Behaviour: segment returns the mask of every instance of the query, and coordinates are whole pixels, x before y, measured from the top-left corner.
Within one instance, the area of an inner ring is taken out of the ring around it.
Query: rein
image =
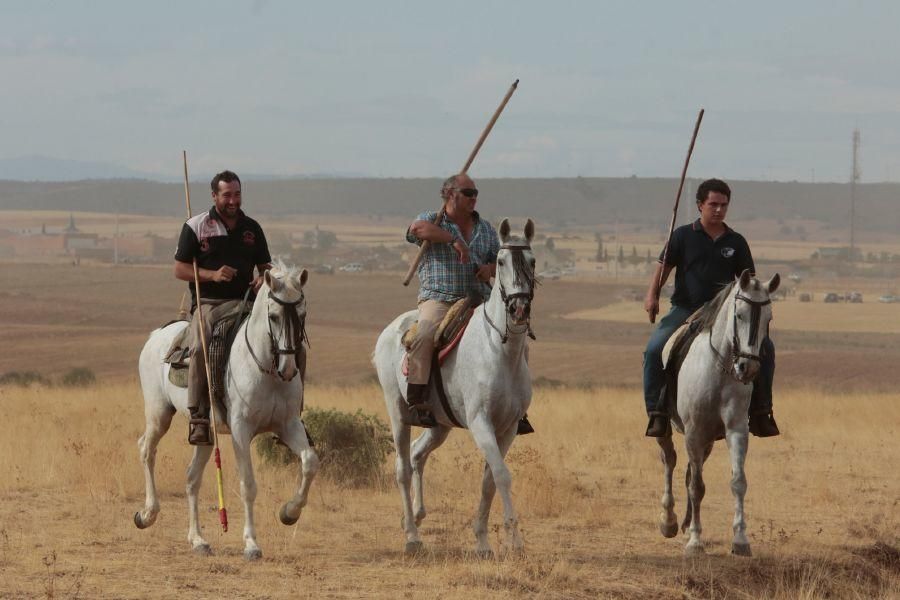
[[[533,273],[530,274],[524,258],[524,250],[531,249],[530,245],[513,245],[505,244],[500,247],[501,250],[509,250],[512,256],[515,278],[514,283],[527,283],[529,291],[507,295],[503,282],[499,282],[500,293],[505,309],[505,332],[501,330],[491,319],[487,311],[487,303],[482,304],[483,312],[486,321],[500,336],[502,344],[506,344],[511,334],[518,334],[526,333],[533,340],[537,340],[531,328],[530,314],[526,317],[526,321],[519,330],[512,329],[509,320],[509,307],[510,301],[521,298],[532,301],[534,296],[534,289],[535,281]]]
[[[297,306],[304,302],[305,298],[302,293],[299,299],[293,302],[289,302],[279,299],[270,291],[268,297],[284,308],[283,313],[285,317],[287,334],[285,337],[290,340],[290,345],[283,348],[278,346],[278,340],[272,329],[272,323],[270,319],[266,319],[268,326],[268,334],[272,356],[270,367],[266,367],[255,354],[249,340],[247,332],[249,321],[244,327],[244,338],[251,356],[261,372],[274,376],[285,382],[290,381],[293,377],[285,379],[278,371],[278,358],[282,355],[294,355],[296,365],[299,373],[300,363],[300,355],[302,351],[302,344],[304,340],[308,341],[305,329],[305,318],[301,319],[297,311]]]
[[[758,342],[759,324],[762,307],[771,304],[771,299],[756,301],[738,292],[734,297],[734,307],[732,319],[732,338],[730,350],[727,359],[714,347],[712,341],[714,324],[710,327],[709,346],[717,358],[717,363],[722,370],[737,380],[741,381],[734,375],[733,369],[729,369],[726,364],[730,362],[733,366],[741,358],[761,362],[759,354],[752,354],[740,351],[740,340],[738,336],[736,302],[741,300],[751,305],[750,337],[748,341],[749,346],[753,346]]]

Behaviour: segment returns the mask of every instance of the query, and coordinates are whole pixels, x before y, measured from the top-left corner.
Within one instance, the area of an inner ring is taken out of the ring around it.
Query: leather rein
[[[302,344],[305,340],[309,344],[305,329],[305,316],[301,319],[296,308],[306,300],[302,292],[299,299],[293,302],[289,302],[279,299],[270,290],[267,297],[283,307],[283,313],[286,320],[285,324],[287,332],[286,338],[290,341],[290,345],[283,348],[278,345],[279,338],[276,337],[272,329],[272,320],[267,318],[270,349],[272,356],[270,367],[266,367],[259,359],[254,352],[247,333],[249,322],[244,327],[245,342],[252,357],[261,372],[274,376],[285,382],[291,381],[296,374],[289,378],[284,378],[278,370],[278,358],[282,355],[294,355],[296,365],[299,373],[300,365],[300,355],[302,351]]]
[[[499,282],[500,293],[505,309],[505,333],[491,319],[487,309],[487,303],[483,303],[482,307],[485,320],[500,336],[502,344],[506,344],[511,334],[519,334],[526,333],[533,340],[537,340],[531,328],[530,313],[526,316],[526,321],[519,330],[512,329],[509,320],[509,309],[511,302],[519,298],[528,299],[529,303],[533,300],[534,294],[535,279],[533,273],[519,273],[525,269],[524,250],[531,249],[530,245],[513,245],[505,244],[500,247],[501,250],[509,250],[512,255],[513,264],[516,276],[516,280],[529,282],[529,291],[516,293],[507,295],[503,282]]]
[[[713,327],[710,327],[709,346],[716,356],[719,367],[726,373],[730,374],[739,381],[733,370],[725,366],[729,363],[734,366],[740,358],[761,362],[761,357],[757,354],[746,353],[740,350],[740,340],[738,336],[737,317],[737,301],[741,300],[751,305],[750,337],[747,344],[752,347],[757,343],[759,331],[759,324],[762,307],[772,304],[770,298],[763,301],[756,301],[744,295],[739,291],[734,297],[734,308],[732,318],[732,338],[731,345],[728,355],[728,361],[712,344],[713,332]]]

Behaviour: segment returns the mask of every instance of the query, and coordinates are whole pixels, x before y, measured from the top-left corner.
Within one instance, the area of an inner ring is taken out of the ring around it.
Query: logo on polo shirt
[[[209,240],[206,238],[204,238],[200,240],[200,251],[204,253],[209,251],[210,247]]]
[[[242,236],[242,240],[245,245],[249,246],[253,246],[255,243],[255,234],[251,231],[248,230],[243,232]]]
[[[735,251],[735,249],[730,247],[723,247],[721,250],[721,255],[725,258],[730,258],[734,255]]]

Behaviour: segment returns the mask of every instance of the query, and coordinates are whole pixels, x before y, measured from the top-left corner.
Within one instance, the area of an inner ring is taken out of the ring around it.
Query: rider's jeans
[[[643,375],[645,406],[648,414],[656,412],[665,379],[662,362],[662,351],[667,341],[683,322],[694,312],[685,308],[673,305],[669,313],[660,319],[658,326],[651,335],[644,354]],[[760,354],[761,358],[760,371],[753,386],[750,409],[751,414],[772,412],[772,390],[775,366],[775,350],[770,338],[766,336],[761,343]]]

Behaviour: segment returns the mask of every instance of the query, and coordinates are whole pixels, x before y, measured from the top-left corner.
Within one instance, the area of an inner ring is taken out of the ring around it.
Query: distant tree
[[[650,249],[648,248],[646,254],[645,261],[648,265],[649,264],[652,262],[652,257]]]
[[[618,247],[617,261],[620,263],[624,263],[625,259],[624,251],[622,246],[620,244]]]
[[[555,249],[555,242],[553,238],[552,237],[548,237],[545,243],[545,247],[550,251],[554,251]]]
[[[602,236],[599,232],[595,232],[595,240],[597,244],[597,249],[595,259],[598,262],[604,260],[605,252]]]

